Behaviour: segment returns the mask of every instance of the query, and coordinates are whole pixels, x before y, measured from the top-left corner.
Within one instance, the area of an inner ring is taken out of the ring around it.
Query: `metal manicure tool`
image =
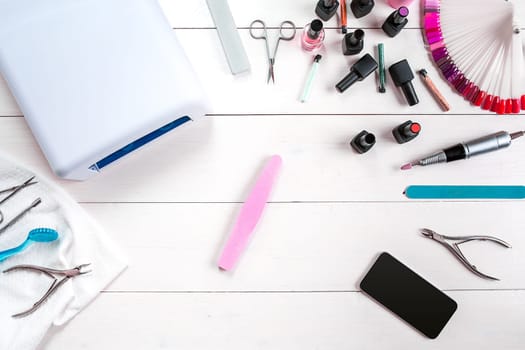
[[[507,248],[512,248],[509,244],[502,240],[495,237],[489,236],[476,235],[466,236],[448,236],[439,234],[427,228],[421,230],[422,234],[426,237],[434,240],[446,247],[450,251],[455,255],[457,259],[463,263],[469,270],[478,276],[482,278],[494,280],[499,280],[499,279],[485,274],[479,271],[478,270],[475,265],[471,264],[461,251],[459,247],[460,244],[472,241],[491,241],[503,246]],[[456,243],[450,243],[447,241],[460,241]]]
[[[0,201],[0,206],[6,202],[11,198],[17,193],[23,189],[29,186],[37,183],[37,181],[33,181],[35,177],[36,176],[33,176],[27,180],[23,183],[19,185],[15,186],[2,190],[0,190],[0,194],[11,192],[11,193],[1,200]],[[4,215],[2,211],[0,209],[0,222],[1,224],[4,220]]]
[[[401,170],[408,170],[415,166],[424,166],[464,159],[469,159],[470,157],[491,152],[511,146],[512,141],[525,135],[525,131],[519,131],[512,133],[501,131],[468,142],[460,143],[416,161],[406,164],[401,167]]]
[[[32,202],[29,206],[24,209],[1,228],[0,229],[0,233],[1,235],[4,231],[15,223],[32,209],[37,206],[41,203],[41,198],[38,198]]]
[[[20,270],[34,271],[43,273],[54,280],[51,285],[44,295],[29,309],[25,311],[12,315],[13,318],[20,318],[28,316],[34,312],[48,299],[57,291],[59,287],[66,283],[70,279],[77,276],[91,272],[91,270],[83,271],[84,268],[90,265],[89,263],[87,264],[82,264],[71,269],[61,270],[54,269],[31,265],[20,265],[14,266],[3,271],[3,273],[7,273]],[[60,281],[56,276],[64,276]]]
[[[273,83],[275,83],[274,74],[274,70],[275,60],[280,41],[282,40],[289,41],[295,38],[296,32],[296,27],[294,23],[290,21],[284,21],[280,24],[279,31],[279,36],[276,43],[275,47],[273,51],[273,56],[270,52],[267,31],[265,22],[258,19],[253,21],[250,25],[249,30],[251,37],[255,39],[261,39],[265,41],[266,52],[269,66],[267,78],[267,84],[271,79]],[[262,31],[262,34],[256,34],[253,30]],[[289,29],[290,33],[284,33]],[[255,26],[257,23],[261,27]]]

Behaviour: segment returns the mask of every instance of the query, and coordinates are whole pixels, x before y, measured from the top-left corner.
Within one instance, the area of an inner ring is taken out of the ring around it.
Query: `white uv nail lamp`
[[[203,116],[208,110],[207,100],[192,68],[156,0],[0,0],[0,70],[53,170],[58,176],[69,179],[84,180],[121,158],[169,131]]]

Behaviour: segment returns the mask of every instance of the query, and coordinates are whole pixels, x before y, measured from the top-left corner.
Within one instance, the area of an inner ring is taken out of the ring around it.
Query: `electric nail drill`
[[[499,132],[492,134],[467,142],[458,144],[416,161],[406,164],[401,167],[402,170],[408,170],[415,166],[424,166],[441,163],[470,158],[470,157],[495,151],[501,149],[509,147],[514,139],[521,137],[525,135],[525,131],[520,131],[512,133],[509,133],[505,131],[499,131]]]

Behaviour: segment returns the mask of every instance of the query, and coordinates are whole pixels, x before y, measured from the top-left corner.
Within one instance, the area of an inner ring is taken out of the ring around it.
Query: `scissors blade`
[[[267,80],[268,85],[270,81],[270,78],[274,84],[275,83],[274,74],[274,63],[273,59],[271,59],[269,65]]]

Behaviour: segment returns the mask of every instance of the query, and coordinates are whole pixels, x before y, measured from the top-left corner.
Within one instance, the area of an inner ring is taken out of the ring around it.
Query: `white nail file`
[[[250,64],[229,7],[227,0],[207,0],[207,4],[217,29],[218,34],[220,39],[231,71],[233,75],[250,70]]]

